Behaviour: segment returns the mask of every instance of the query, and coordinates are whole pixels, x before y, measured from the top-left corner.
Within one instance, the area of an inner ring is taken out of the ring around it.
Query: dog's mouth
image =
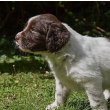
[[[15,41],[16,47],[20,49],[20,50],[24,50],[17,41]]]
[[[16,47],[20,49],[21,51],[25,52],[29,52],[29,50],[24,48],[23,47],[20,41],[17,41],[15,40]]]
[[[43,52],[38,51],[40,52],[35,53],[30,50],[23,47],[21,43],[15,40],[15,44],[18,49],[24,52],[28,53],[37,54],[41,54]]]

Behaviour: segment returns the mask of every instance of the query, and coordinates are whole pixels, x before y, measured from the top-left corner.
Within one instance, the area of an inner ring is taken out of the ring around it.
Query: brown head
[[[57,52],[58,51],[68,42],[70,35],[69,31],[66,28],[54,15],[48,14],[44,14],[40,15],[33,17],[29,19],[26,26],[23,30],[23,31],[20,32],[16,35],[15,40],[16,43],[19,48],[24,51],[29,51],[33,52],[42,51]]]

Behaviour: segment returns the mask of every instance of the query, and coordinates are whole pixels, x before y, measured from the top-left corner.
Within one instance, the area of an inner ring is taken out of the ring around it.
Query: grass
[[[2,74],[0,77],[0,110],[44,110],[44,109],[48,103],[49,104],[53,99],[54,101],[53,93],[54,95],[54,80],[50,78],[52,77],[50,76],[45,75],[38,73],[22,73],[21,71],[21,73],[14,75],[14,76],[7,73]],[[76,93],[72,95],[72,96],[69,100],[66,107],[60,107],[59,110],[73,110],[74,107],[74,110],[84,110],[82,109],[84,108],[88,108],[88,101],[86,100],[84,100],[84,96],[81,94]],[[85,110],[90,110],[88,109],[84,109]]]
[[[31,56],[27,56],[11,55],[13,56],[7,55],[1,55],[0,58],[0,110],[45,110],[45,107],[49,104],[54,100],[54,89],[55,85],[54,84],[54,79],[52,75],[48,70],[48,68],[46,62],[41,57],[35,56],[37,57]],[[61,106],[58,110],[90,110],[89,104],[87,98],[83,93],[73,92],[70,97],[68,101],[65,106],[66,107]]]

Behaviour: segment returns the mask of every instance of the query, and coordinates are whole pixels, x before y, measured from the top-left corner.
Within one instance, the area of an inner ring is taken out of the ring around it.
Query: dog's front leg
[[[55,77],[56,81],[56,88],[55,97],[55,101],[51,104],[46,107],[46,110],[54,110],[60,106],[61,105],[65,103],[70,92],[70,90],[65,87],[59,80],[59,79]]]
[[[90,83],[85,84],[86,93],[87,93],[90,103],[92,109],[95,110],[109,110],[107,108],[106,101],[105,101],[103,92],[102,87],[102,80],[97,78],[93,81],[88,82]]]

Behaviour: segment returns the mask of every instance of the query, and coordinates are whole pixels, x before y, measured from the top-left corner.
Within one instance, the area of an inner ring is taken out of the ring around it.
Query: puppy
[[[110,92],[109,94],[110,84],[110,41],[106,38],[99,37],[97,38],[86,36],[81,35],[75,31],[70,27],[67,24],[63,23],[57,19],[54,15],[48,14],[41,14],[43,15],[38,15],[33,17],[28,20],[27,25],[23,30],[17,34],[15,38],[16,44],[22,51],[36,54],[40,54],[45,57],[50,67],[53,72],[56,82],[56,86],[55,101],[51,104],[47,106],[46,110],[51,110],[57,108],[66,101],[67,98],[70,92],[74,89],[84,89],[87,94],[92,109],[95,110],[107,110],[106,99],[110,98]]]

